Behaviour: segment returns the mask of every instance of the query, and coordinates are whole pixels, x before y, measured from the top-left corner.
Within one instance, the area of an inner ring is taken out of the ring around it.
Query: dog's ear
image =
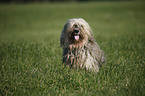
[[[88,38],[88,41],[92,44],[96,43],[95,42],[95,40],[93,36],[92,36]]]
[[[60,41],[60,46],[62,47],[64,44],[65,40],[65,36],[67,25],[68,24],[65,24],[61,34]]]
[[[60,46],[62,47],[64,45],[64,41],[62,37],[60,39]]]
[[[60,39],[60,46],[62,47],[64,44],[64,31],[62,31]]]
[[[89,29],[87,29],[89,34],[88,35],[88,41],[93,44],[95,43],[95,40],[93,36],[93,32],[90,26],[88,24],[87,28]]]

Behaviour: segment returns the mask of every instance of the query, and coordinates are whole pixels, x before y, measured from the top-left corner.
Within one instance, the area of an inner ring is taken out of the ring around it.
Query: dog
[[[92,35],[93,33],[90,26],[89,25],[84,19],[80,18],[72,18],[74,19],[69,19],[64,26],[64,27],[61,34],[60,39],[60,44],[63,50],[63,54],[62,59],[63,63],[70,66],[72,68],[76,68],[90,70],[94,71],[99,72],[99,70],[101,66],[105,61],[105,57],[103,52],[95,41],[94,37]]]

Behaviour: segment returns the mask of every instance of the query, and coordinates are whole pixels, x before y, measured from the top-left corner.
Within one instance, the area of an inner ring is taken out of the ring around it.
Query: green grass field
[[[9,96],[13,95],[16,96],[51,96],[55,95],[74,96],[74,95],[79,96],[124,96],[145,96],[145,28],[145,2],[87,2],[85,3],[61,3],[19,4],[0,4],[0,96]],[[84,18],[90,25],[94,33],[94,36],[97,42],[105,53],[107,59],[106,66],[104,65],[101,69],[99,73],[96,73],[83,70],[70,69],[62,63],[61,58],[62,51],[59,42],[60,35],[64,25],[68,18],[77,18],[79,17]]]

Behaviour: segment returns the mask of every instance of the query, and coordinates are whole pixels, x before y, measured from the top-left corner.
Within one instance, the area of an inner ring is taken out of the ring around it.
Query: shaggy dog
[[[69,19],[64,26],[63,30],[61,34],[60,43],[63,48],[63,62],[71,67],[75,68],[79,68],[89,70],[96,71],[98,72],[100,67],[105,60],[104,58],[104,54],[103,52],[95,41],[95,40],[92,35],[92,31],[89,25],[84,19],[80,18],[78,19]]]

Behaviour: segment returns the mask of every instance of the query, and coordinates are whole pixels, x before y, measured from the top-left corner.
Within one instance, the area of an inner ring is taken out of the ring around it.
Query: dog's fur
[[[64,26],[63,30],[61,34],[60,43],[63,48],[63,62],[71,67],[75,68],[85,68],[87,70],[97,71],[98,72],[100,67],[105,60],[103,51],[102,51],[98,45],[95,41],[95,40],[92,35],[92,31],[89,25],[84,19],[80,18],[78,19],[69,19]]]

